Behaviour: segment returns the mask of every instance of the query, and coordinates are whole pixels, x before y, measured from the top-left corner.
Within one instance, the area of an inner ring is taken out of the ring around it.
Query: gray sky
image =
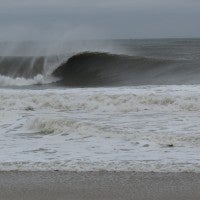
[[[200,37],[200,0],[108,0],[104,1],[96,0],[0,0],[0,40],[20,40],[55,39],[90,39],[119,38],[149,38],[172,37]]]

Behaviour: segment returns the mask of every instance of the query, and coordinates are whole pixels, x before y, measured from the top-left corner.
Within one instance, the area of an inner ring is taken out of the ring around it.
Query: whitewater
[[[200,40],[174,40],[117,41],[120,47],[126,48],[133,54],[118,53],[114,52],[86,51],[77,52],[60,58],[51,57],[34,57],[4,56],[0,62],[0,170],[45,170],[66,170],[73,171],[110,170],[170,172],[188,171],[193,172],[200,172],[199,150],[200,146],[200,115],[200,106],[199,61],[198,45]],[[15,63],[16,67],[10,67],[10,63]]]

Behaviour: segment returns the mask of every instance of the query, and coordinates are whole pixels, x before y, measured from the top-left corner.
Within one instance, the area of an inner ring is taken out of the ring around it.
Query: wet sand
[[[132,200],[200,200],[200,174],[192,173],[158,173],[126,172],[64,172],[55,171],[43,172],[21,172],[13,171],[11,172],[0,172],[0,199],[3,200],[41,200],[65,200]]]

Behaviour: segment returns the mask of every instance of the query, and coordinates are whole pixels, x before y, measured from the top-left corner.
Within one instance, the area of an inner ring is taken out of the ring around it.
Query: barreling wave
[[[82,87],[115,86],[142,85],[173,84],[196,84],[200,83],[200,69],[198,65],[186,60],[173,60],[154,58],[120,55],[101,52],[83,52],[74,55],[63,62],[54,56],[49,58],[45,57],[6,57],[0,59],[0,75],[15,78],[33,79],[39,75],[45,77],[50,75],[58,80],[56,84],[59,85],[71,87]]]
[[[193,84],[200,83],[200,73],[196,73],[200,70],[196,65],[191,66],[187,61],[173,60],[153,58],[142,57],[122,55],[111,54],[107,53],[93,52],[83,52],[75,55],[70,58],[53,72],[53,75],[61,78],[60,84],[67,86],[116,86],[139,85],[176,84]]]
[[[79,54],[75,55],[70,58],[53,72],[53,75],[61,78],[60,84],[64,85],[75,86],[113,86],[134,85],[138,85],[144,83],[145,76],[149,76],[151,73],[156,74],[159,67],[169,64],[170,61],[166,60],[162,60],[150,58],[121,55],[111,54],[107,53],[91,52],[84,52]],[[149,80],[152,77],[148,77]]]

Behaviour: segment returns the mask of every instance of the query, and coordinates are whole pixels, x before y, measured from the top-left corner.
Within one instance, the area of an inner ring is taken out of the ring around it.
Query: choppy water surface
[[[187,39],[183,40],[157,40],[131,41],[127,40],[117,41],[117,46],[124,52],[118,52],[106,49],[104,53],[102,48],[89,48],[89,52],[85,52],[88,48],[72,53],[44,57],[31,56],[21,57],[21,55],[3,55],[0,60],[0,170],[111,170],[160,171],[200,171],[200,160],[199,156],[200,140],[200,115],[199,54],[200,40]]]
[[[198,153],[200,146],[200,127],[199,123],[200,99],[200,86],[144,86],[146,87],[118,88],[73,89],[29,90],[9,90],[1,89],[0,100],[0,126],[1,132],[0,149],[0,169],[50,170],[48,169],[85,170],[102,169],[111,170],[115,169],[119,170],[158,171],[177,171],[181,170],[185,171],[199,171],[200,162]]]

